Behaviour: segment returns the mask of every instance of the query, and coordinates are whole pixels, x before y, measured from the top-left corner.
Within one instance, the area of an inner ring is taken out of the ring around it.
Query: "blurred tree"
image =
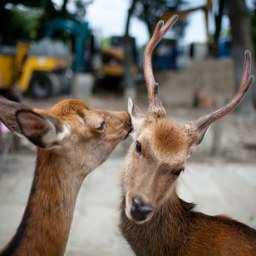
[[[16,43],[16,40],[26,40],[35,39],[38,26],[38,12],[35,11],[31,12],[32,11],[26,9],[22,9],[22,10],[15,7],[9,10],[7,9],[2,9],[0,12],[0,23],[6,25],[0,27],[0,33],[1,43],[4,44],[11,45]],[[8,23],[6,23],[6,20],[8,20]]]
[[[62,18],[75,19],[82,20],[86,14],[86,9],[88,5],[93,1],[91,0],[63,0],[59,9],[56,3],[52,0],[0,0],[0,22],[6,26],[0,26],[0,36],[5,39],[8,43],[12,42],[13,44],[18,39],[34,39],[41,36],[44,24],[55,18]],[[71,12],[68,8],[68,4],[71,3],[74,5]],[[6,19],[8,21],[6,24]],[[18,6],[22,8],[18,8]]]
[[[249,12],[245,0],[235,0],[231,1],[227,1],[228,7],[228,14],[230,19],[232,40],[232,55],[234,62],[236,87],[239,86],[240,80],[242,75],[243,63],[243,55],[245,49],[249,49],[253,50],[251,36],[250,31],[250,27]],[[241,105],[239,109],[241,113],[245,113],[252,112],[253,108],[253,94],[254,88],[251,88],[245,97],[245,99]]]
[[[20,4],[28,7],[40,7],[44,5],[45,0],[1,0],[0,3],[0,8],[2,8],[8,3],[15,5],[16,5]]]
[[[93,2],[92,0],[63,0],[62,3],[60,10],[56,10],[56,12],[55,14],[62,16],[60,17],[65,17],[78,19],[82,19],[84,18],[86,14],[86,10],[87,6]],[[73,11],[69,10],[68,5],[71,4],[72,4],[72,10]],[[51,2],[53,0],[47,0]]]
[[[92,0],[64,0],[62,1],[62,5],[60,9],[56,8],[56,5],[53,0],[1,0],[0,3],[0,9],[4,8],[8,3],[10,4],[17,5],[19,4],[28,7],[33,7],[42,8],[45,10],[49,10],[53,11],[56,15],[67,16],[77,17],[81,17],[80,13],[81,14],[85,15],[87,6],[92,3]],[[72,1],[73,7],[74,7],[72,13],[68,8],[68,4],[71,3]]]
[[[124,49],[124,83],[126,88],[126,92],[127,96],[132,97],[136,96],[135,95],[135,86],[134,79],[131,68],[132,70],[133,61],[131,55],[132,57],[132,48],[130,34],[130,30],[131,18],[134,13],[135,8],[137,3],[138,3],[138,0],[132,0],[130,6],[128,10],[127,17],[125,25],[124,40],[124,45],[123,43]]]
[[[130,29],[131,17],[136,16],[146,24],[150,37],[155,25],[160,18],[167,12],[171,10],[172,11],[178,10],[182,7],[186,5],[187,1],[183,0],[131,0],[127,15],[127,20],[126,20],[124,36],[125,40],[124,47],[125,56],[125,60],[124,67],[125,65],[124,76],[124,82],[129,91],[132,91],[133,88],[133,95],[134,93],[134,79],[132,75],[131,69],[132,65],[131,50]],[[180,21],[178,25],[174,28],[177,39],[183,37],[184,29],[186,24],[185,21]]]
[[[218,52],[219,41],[221,33],[222,25],[222,21],[224,13],[225,5],[225,0],[219,0],[215,2],[218,5],[216,13],[214,14],[215,28],[214,34],[213,37],[213,45],[212,54],[215,56],[217,56]]]
[[[153,31],[154,27],[157,22],[166,12],[171,11],[177,11],[181,9],[186,6],[187,2],[188,1],[182,0],[139,0],[134,11],[134,15],[138,17],[140,19],[146,24],[149,34],[151,35]],[[184,20],[180,20],[178,24],[176,25],[174,29],[179,38],[180,37],[183,36],[184,30],[186,23]]]
[[[53,0],[45,0],[43,7],[42,5],[43,11],[44,9],[43,14],[40,19],[40,28],[38,34],[40,38],[42,36],[44,31],[43,30],[45,24],[49,22],[49,21],[57,18],[61,18],[75,20],[83,20],[86,14],[86,10],[89,4],[90,4],[94,1],[90,0],[64,0],[62,1],[60,6],[56,6],[56,5]],[[72,10],[70,10],[69,5],[69,3],[72,4]]]
[[[69,0],[63,0],[62,9],[61,7],[61,12],[62,14],[66,14],[67,12],[67,5]]]
[[[254,51],[256,50],[256,1],[254,1],[253,10],[251,13],[251,31],[252,39],[253,43]]]

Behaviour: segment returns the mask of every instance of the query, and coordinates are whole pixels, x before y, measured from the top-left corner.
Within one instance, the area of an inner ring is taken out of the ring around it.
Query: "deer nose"
[[[146,220],[150,213],[152,213],[153,209],[153,207],[151,205],[147,204],[144,203],[142,199],[138,197],[134,197],[132,200],[131,211],[131,217],[136,221],[142,221]]]

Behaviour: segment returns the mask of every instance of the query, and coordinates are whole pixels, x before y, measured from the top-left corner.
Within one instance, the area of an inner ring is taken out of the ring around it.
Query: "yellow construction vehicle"
[[[123,89],[122,82],[124,74],[124,52],[123,48],[124,38],[120,36],[111,36],[108,40],[104,41],[102,47],[100,51],[101,59],[101,65],[96,71],[96,77],[93,89],[93,93],[109,91],[112,91],[116,93],[122,93],[124,88]],[[135,78],[138,74],[139,70],[137,63],[138,55],[136,47],[135,39],[133,37],[132,46],[132,58],[133,64],[131,68],[131,72]]]
[[[59,43],[54,42],[54,43],[47,39],[46,39],[32,45],[28,43],[20,42],[14,47],[0,47],[0,89],[7,89],[16,86],[19,91],[30,95],[36,98],[44,98],[71,91],[72,72],[70,67],[71,65],[71,59],[68,50]]]
[[[15,50],[9,47],[5,47],[0,49],[0,88],[3,89],[7,89],[13,84],[14,80],[15,73],[14,69],[15,63]]]

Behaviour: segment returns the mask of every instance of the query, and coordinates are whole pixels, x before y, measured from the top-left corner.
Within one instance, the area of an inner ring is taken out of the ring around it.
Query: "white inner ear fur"
[[[134,104],[131,98],[129,96],[128,101],[128,113],[131,115],[129,116],[133,116]]]
[[[70,136],[71,133],[71,129],[69,125],[67,124],[63,124],[62,126],[62,130],[61,132],[57,132],[56,128],[52,122],[48,120],[47,121],[48,123],[50,128],[48,132],[43,136],[43,142],[47,145],[49,145],[55,142],[60,142],[69,136]]]
[[[131,98],[128,98],[128,112],[131,118],[133,129],[130,135],[134,140],[137,138],[139,130],[143,122],[144,118],[138,113],[136,113],[136,109],[133,102]]]

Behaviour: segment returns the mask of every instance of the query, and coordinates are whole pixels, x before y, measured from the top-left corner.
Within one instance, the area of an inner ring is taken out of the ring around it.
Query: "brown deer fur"
[[[126,238],[136,255],[141,256],[198,256],[198,255],[205,256],[242,256],[255,255],[256,249],[256,231],[241,223],[224,217],[210,216],[197,212],[192,212],[193,205],[184,202],[175,195],[173,195],[173,198],[165,203],[152,218],[149,222],[140,225],[127,218],[125,211],[124,198],[122,205],[121,222],[120,227],[125,238]]]
[[[176,182],[179,175],[185,169],[186,163],[192,151],[202,140],[210,124],[233,111],[239,103],[253,81],[251,73],[252,58],[249,51],[245,52],[244,72],[239,90],[227,105],[195,121],[180,125],[167,118],[165,110],[159,98],[158,85],[154,79],[151,62],[152,51],[168,29],[178,18],[174,17],[165,24],[162,22],[158,23],[152,37],[145,50],[144,72],[149,98],[149,111],[144,114],[129,100],[128,107],[133,126],[132,136],[134,140],[127,155],[125,167],[122,176],[122,195],[120,227],[123,235],[127,240],[136,255],[141,256],[249,256],[256,255],[256,231],[245,225],[229,218],[218,216],[209,216],[193,211],[193,206],[179,199],[176,193]]]
[[[193,205],[182,201],[176,194],[176,177],[172,172],[184,165],[186,158],[189,153],[189,137],[185,134],[185,130],[170,121],[165,120],[166,125],[161,124],[162,129],[169,129],[169,138],[161,140],[156,135],[159,131],[159,126],[158,122],[162,123],[164,120],[156,120],[155,127],[149,126],[151,133],[144,127],[142,133],[150,133],[146,136],[138,136],[142,146],[142,155],[138,155],[134,150],[134,145],[132,145],[127,157],[127,164],[124,171],[122,179],[123,195],[121,207],[121,219],[120,226],[123,236],[126,238],[134,252],[139,256],[167,256],[165,255],[180,256],[187,255],[192,256],[196,255],[209,256],[222,255],[229,256],[241,256],[256,255],[256,231],[250,228],[245,225],[226,217],[216,216],[210,216],[197,212],[193,212]],[[152,217],[144,223],[138,223],[132,219],[130,215],[127,211],[131,202],[131,198],[135,195],[141,197],[147,202],[155,206],[155,211]],[[178,143],[177,150],[173,150],[173,146]],[[165,130],[162,134],[168,134]],[[183,135],[183,139],[178,138]],[[167,148],[171,148],[170,152]]]
[[[79,100],[65,100],[57,104],[48,110],[33,110],[23,105],[11,102],[1,98],[0,101],[0,118],[9,128],[22,134],[28,138],[33,143],[38,146],[36,166],[33,182],[28,202],[24,214],[23,218],[13,238],[3,250],[0,254],[2,256],[59,256],[64,255],[77,196],[78,192],[83,181],[86,176],[106,159],[118,143],[126,137],[130,129],[130,118],[126,112],[115,112],[96,110],[91,109]]]

